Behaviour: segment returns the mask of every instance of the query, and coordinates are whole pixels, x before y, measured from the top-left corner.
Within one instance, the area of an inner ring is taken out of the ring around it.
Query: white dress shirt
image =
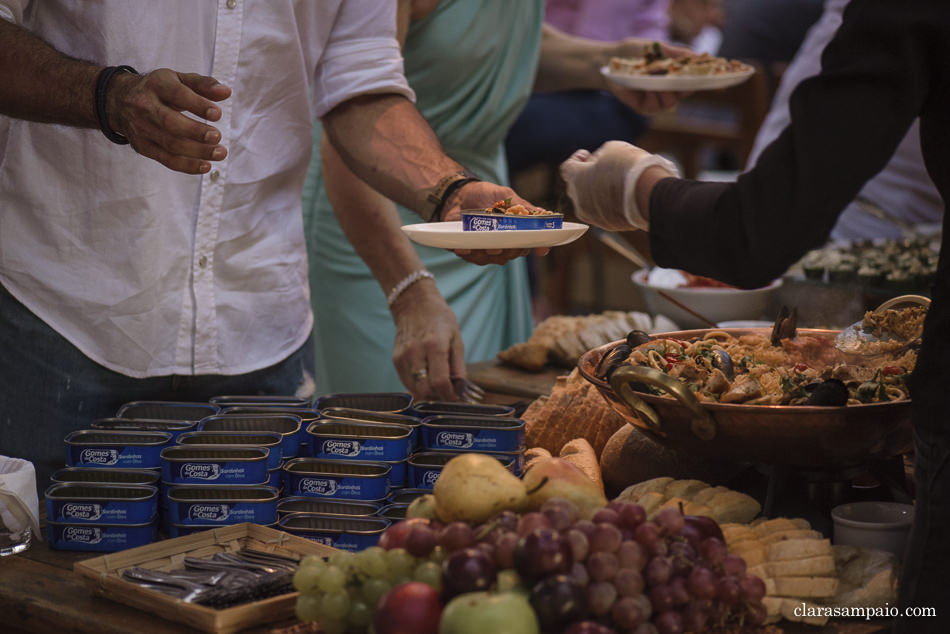
[[[233,90],[217,123],[230,156],[202,176],[180,174],[107,140],[99,131],[0,118],[0,284],[90,358],[113,370],[135,377],[181,374],[241,374],[276,364],[302,345],[312,325],[301,211],[301,190],[310,156],[312,120],[353,96],[370,93],[396,93],[414,98],[402,74],[402,58],[395,37],[395,3],[372,0],[161,0],[0,0],[0,16],[27,28],[67,55],[106,65],[128,64],[143,73],[161,67],[213,76]]]

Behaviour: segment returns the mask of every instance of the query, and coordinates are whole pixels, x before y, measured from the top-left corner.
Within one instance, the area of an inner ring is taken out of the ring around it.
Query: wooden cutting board
[[[504,365],[494,360],[470,363],[467,367],[468,378],[488,392],[516,396],[524,398],[536,398],[550,393],[558,376],[569,374],[569,369],[551,367],[540,372],[534,373]]]

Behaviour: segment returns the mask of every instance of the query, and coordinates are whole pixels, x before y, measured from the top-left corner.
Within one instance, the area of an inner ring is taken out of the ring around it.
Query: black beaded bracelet
[[[482,180],[473,176],[466,176],[450,183],[443,192],[438,203],[434,209],[432,215],[427,222],[436,222],[441,220],[441,216],[446,204],[450,199],[453,194],[463,186],[471,182],[479,182]]]
[[[106,94],[108,87],[116,73],[121,71],[134,74],[138,74],[136,70],[127,65],[121,65],[119,66],[112,66],[102,69],[97,78],[95,89],[95,110],[100,129],[107,138],[114,143],[122,145],[129,144],[128,139],[111,128],[109,124],[106,109]]]

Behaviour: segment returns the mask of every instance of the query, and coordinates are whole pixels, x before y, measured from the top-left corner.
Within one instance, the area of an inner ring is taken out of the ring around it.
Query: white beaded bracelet
[[[392,290],[387,297],[387,304],[390,309],[394,303],[402,293],[415,283],[423,279],[435,279],[433,274],[424,269],[419,269],[411,273],[401,280]]]

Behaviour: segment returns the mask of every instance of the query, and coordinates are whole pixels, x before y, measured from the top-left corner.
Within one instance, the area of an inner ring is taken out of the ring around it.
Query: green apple
[[[451,600],[443,610],[439,625],[439,634],[539,634],[539,626],[537,618],[527,598],[521,594],[512,592],[495,593],[481,592],[461,594]]]

